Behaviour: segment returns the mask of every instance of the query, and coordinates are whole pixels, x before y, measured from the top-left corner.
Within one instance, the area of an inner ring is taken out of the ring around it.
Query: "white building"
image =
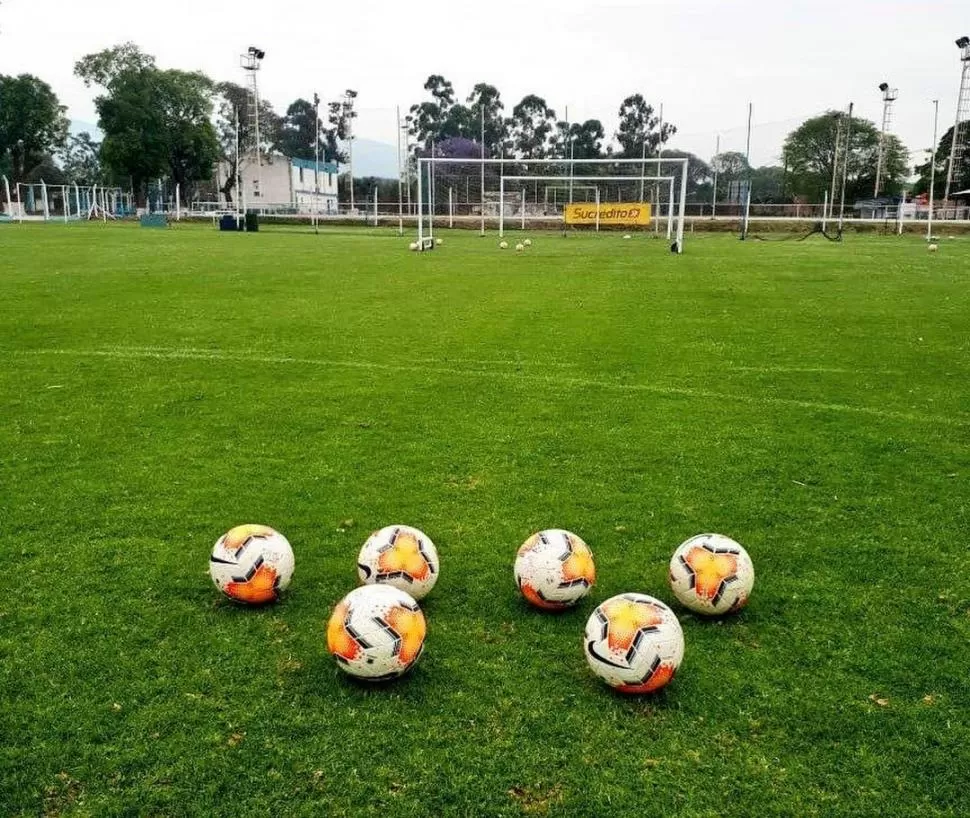
[[[260,167],[254,153],[241,157],[242,202],[246,208],[256,208],[282,212],[313,213],[337,213],[338,195],[338,168],[336,164],[320,161],[319,180],[316,176],[316,165],[315,160],[291,159],[280,154],[262,155]],[[218,164],[217,179],[219,190],[223,187],[232,169],[227,162]],[[233,197],[238,195],[234,187]]]

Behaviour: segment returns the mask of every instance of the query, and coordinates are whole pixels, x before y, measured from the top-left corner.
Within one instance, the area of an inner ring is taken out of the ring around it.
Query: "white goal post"
[[[588,165],[638,168],[639,174],[619,177],[624,182],[639,182],[643,180],[669,181],[673,193],[678,176],[680,181],[679,201],[677,201],[676,234],[673,249],[679,254],[683,252],[687,185],[689,158],[606,158],[569,161],[562,158],[534,159],[519,159],[511,158],[493,159],[446,157],[417,157],[417,236],[419,247],[424,246],[424,239],[434,235],[434,188],[425,189],[425,173],[433,174],[435,166],[458,165],[481,167],[482,175],[487,166],[498,167],[500,176],[500,218],[504,203],[504,179],[525,180],[523,176],[504,176],[505,168],[539,165],[545,166]],[[560,175],[536,176],[535,181],[562,182],[586,180],[605,182],[609,177],[575,176],[571,173],[567,176]],[[480,192],[482,204],[481,215],[482,235],[485,229],[484,185]],[[673,220],[674,197],[672,193],[668,208],[668,222]],[[645,170],[649,167],[654,174],[648,177]]]

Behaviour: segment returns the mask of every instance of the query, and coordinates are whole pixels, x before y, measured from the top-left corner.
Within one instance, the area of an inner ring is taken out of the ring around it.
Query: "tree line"
[[[15,182],[44,180],[50,183],[113,184],[132,188],[141,199],[150,182],[162,178],[180,186],[186,200],[204,183],[211,184],[217,161],[227,162],[230,170],[220,192],[230,202],[234,194],[237,123],[241,154],[256,149],[248,89],[231,82],[216,82],[201,73],[163,68],[131,42],[84,56],[75,64],[75,74],[97,91],[95,104],[104,141],[98,143],[88,134],[69,135],[66,111],[49,85],[33,75],[0,76],[0,172]],[[724,152],[707,161],[667,146],[678,130],[639,92],[621,100],[611,134],[601,120],[568,121],[536,94],[527,94],[508,110],[497,87],[478,82],[463,99],[444,75],[434,74],[424,84],[424,98],[410,106],[407,121],[416,154],[428,154],[433,146],[439,155],[479,156],[483,134],[486,156],[534,159],[572,156],[574,160],[653,157],[662,149],[664,157],[691,159],[688,189],[692,201],[711,201],[716,173],[720,202],[737,196],[742,184],[750,182],[753,202],[819,201],[831,187],[838,146],[843,146],[848,124],[845,113],[833,110],[807,120],[786,137],[778,163],[753,169],[739,152]],[[260,101],[260,150],[311,160],[318,149],[323,161],[345,162],[341,147],[348,134],[354,113],[341,99],[321,105],[299,97],[280,115],[267,101]],[[855,117],[852,121],[846,200],[872,196],[880,134],[873,122]],[[898,138],[889,134],[885,144],[882,192],[896,195],[906,183],[909,173],[907,151]],[[945,171],[953,128],[943,134],[934,157],[938,173]],[[959,189],[970,187],[970,144],[954,177]],[[930,161],[917,167],[916,193],[927,189]],[[970,125],[960,135],[970,143]]]

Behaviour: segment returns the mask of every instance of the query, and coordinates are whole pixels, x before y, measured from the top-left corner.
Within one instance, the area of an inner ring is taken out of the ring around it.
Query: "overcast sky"
[[[961,67],[954,39],[970,32],[970,0],[732,0],[555,0],[427,1],[327,3],[307,0],[164,0],[160,3],[110,0],[0,0],[0,74],[34,73],[50,83],[75,120],[97,122],[91,91],[72,76],[73,62],[82,55],[130,39],[157,57],[160,66],[203,71],[215,79],[242,81],[238,55],[252,43],[268,52],[260,77],[263,94],[280,110],[298,96],[331,99],[348,87],[359,91],[359,135],[393,143],[395,111],[423,98],[423,80],[432,72],[445,75],[463,97],[477,81],[497,85],[508,110],[526,93],[539,93],[561,117],[568,104],[570,120],[600,118],[611,136],[619,103],[629,93],[640,92],[653,104],[664,103],[665,115],[681,131],[670,144],[710,158],[719,132],[723,149],[743,149],[748,102],[755,106],[751,157],[757,165],[777,161],[783,135],[805,117],[854,100],[858,114],[878,122],[881,117],[880,81],[900,88],[893,129],[914,153],[929,147],[932,135],[932,98],[940,99],[940,133],[953,123]]]

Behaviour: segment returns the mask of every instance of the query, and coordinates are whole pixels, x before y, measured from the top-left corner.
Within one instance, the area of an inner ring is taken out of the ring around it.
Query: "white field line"
[[[762,406],[780,406],[861,415],[884,419],[962,428],[970,426],[970,418],[966,418],[887,410],[870,407],[750,394],[729,394],[693,388],[572,377],[555,374],[548,375],[511,371],[459,368],[455,366],[430,366],[415,364],[384,364],[375,362],[249,354],[190,348],[176,349],[156,347],[116,347],[104,349],[48,349],[17,351],[18,355],[41,356],[90,357],[129,360],[188,360],[280,365],[297,365],[377,371],[494,379],[545,385],[555,388],[602,389],[633,393],[642,393]]]

